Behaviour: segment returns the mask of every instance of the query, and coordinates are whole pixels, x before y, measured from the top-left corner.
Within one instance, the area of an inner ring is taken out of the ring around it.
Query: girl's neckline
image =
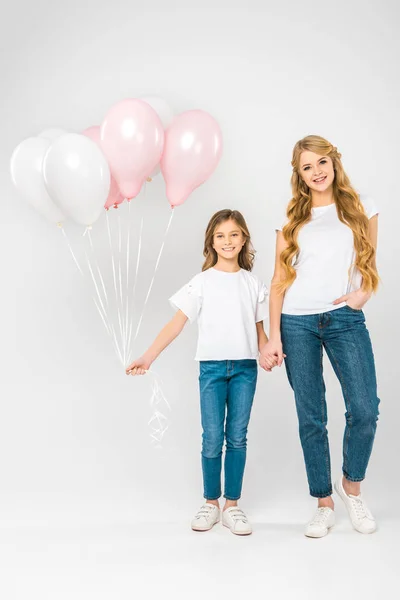
[[[316,211],[314,210],[326,209],[336,205],[336,204],[334,201],[333,203],[325,205],[313,207],[312,206],[312,210]]]
[[[242,270],[242,268],[241,268],[237,271],[232,271],[234,272],[229,271],[225,271],[218,269],[214,267],[211,267],[212,270],[217,272],[220,273],[224,273],[230,275],[236,275],[236,274],[241,272]]]

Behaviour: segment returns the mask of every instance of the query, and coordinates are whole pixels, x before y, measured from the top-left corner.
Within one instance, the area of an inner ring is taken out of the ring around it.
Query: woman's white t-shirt
[[[354,269],[349,273],[355,259],[353,231],[339,220],[335,203],[330,205],[312,208],[311,220],[300,229],[298,236],[299,253],[293,265],[296,271],[296,278],[291,286],[286,290],[282,310],[282,314],[302,315],[323,313],[344,307],[345,302],[333,306],[333,301],[350,292],[360,288],[361,282],[361,276],[358,270]],[[378,214],[378,210],[372,198],[360,196],[360,198],[369,219]],[[287,220],[276,229],[281,231]]]
[[[195,360],[201,361],[212,360],[224,360],[257,359],[259,354],[256,327],[256,323],[264,320],[268,315],[268,291],[264,283],[253,274],[243,269],[232,273],[211,268],[196,275],[193,279],[170,298],[170,302],[174,309],[179,309],[186,315],[191,323],[197,320],[199,333]]]

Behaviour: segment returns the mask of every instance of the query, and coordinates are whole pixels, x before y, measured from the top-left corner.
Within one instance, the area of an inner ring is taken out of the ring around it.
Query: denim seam
[[[365,479],[364,477],[360,478],[355,478],[351,477],[343,468],[343,474],[346,479],[353,482],[360,482],[364,480]]]
[[[324,424],[327,420],[326,413],[326,405],[324,389],[323,372],[323,346],[321,341],[320,348],[320,363],[322,388],[321,399],[321,404],[322,418]],[[328,479],[331,480],[330,458],[329,453],[329,448],[328,437],[326,433],[324,442],[325,450],[325,459],[328,475]],[[326,430],[326,423],[325,428]]]
[[[332,348],[329,348],[336,365],[339,380],[342,387],[344,399],[347,401],[348,410],[350,418],[348,421],[346,418],[346,435],[344,440],[343,449],[343,470],[347,470],[347,457],[349,441],[351,430],[352,425],[351,412],[351,408],[350,399],[347,390],[335,353]]]
[[[310,495],[313,497],[319,498],[323,498],[328,497],[332,495],[333,491],[332,486],[331,488],[330,486],[329,491],[320,493],[318,492],[314,492],[314,491],[310,489]]]

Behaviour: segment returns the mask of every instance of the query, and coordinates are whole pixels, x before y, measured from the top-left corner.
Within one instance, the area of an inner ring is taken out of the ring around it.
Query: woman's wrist
[[[270,341],[277,342],[281,342],[281,332],[279,331],[270,331],[269,338]]]

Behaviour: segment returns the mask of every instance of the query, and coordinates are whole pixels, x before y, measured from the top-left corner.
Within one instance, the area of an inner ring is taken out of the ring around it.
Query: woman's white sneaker
[[[330,528],[334,526],[335,522],[335,516],[334,512],[331,508],[327,507],[319,507],[316,512],[312,520],[308,524],[305,531],[305,535],[308,537],[317,538],[324,537],[328,532]]]
[[[220,521],[220,510],[217,506],[210,503],[205,503],[200,509],[191,522],[191,526],[192,530],[197,531],[206,531],[212,529],[213,526]]]
[[[367,534],[373,533],[376,529],[376,521],[368,508],[365,501],[362,497],[361,494],[357,496],[353,495],[347,495],[343,487],[342,480],[341,478],[334,483],[335,490],[343,501],[348,511],[353,528],[360,533]]]
[[[250,535],[252,532],[252,528],[243,510],[236,506],[237,507],[231,507],[227,509],[222,512],[222,522],[224,526],[229,528],[231,532],[237,535]]]

